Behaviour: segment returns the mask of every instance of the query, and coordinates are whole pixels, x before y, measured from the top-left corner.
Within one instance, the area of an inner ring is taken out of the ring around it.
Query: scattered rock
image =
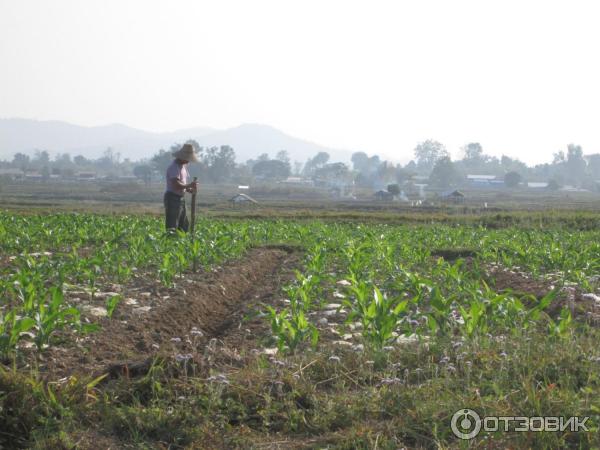
[[[84,311],[91,315],[99,317],[107,316],[107,312],[106,308],[97,306],[92,306],[88,304],[89,305],[83,305],[82,308]]]
[[[94,297],[101,298],[108,298],[120,295],[116,292],[96,292],[94,295]]]
[[[142,307],[134,308],[132,312],[135,314],[143,314],[148,313],[151,309],[151,307],[149,306],[144,306]]]
[[[600,296],[597,295],[593,293],[586,293],[581,296],[585,299],[592,300],[599,304],[600,304]]]

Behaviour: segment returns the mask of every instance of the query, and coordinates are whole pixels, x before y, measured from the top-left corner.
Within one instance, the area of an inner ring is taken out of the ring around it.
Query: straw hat
[[[197,162],[198,159],[191,144],[184,144],[181,149],[176,152],[172,153],[172,156],[179,159],[190,162]]]

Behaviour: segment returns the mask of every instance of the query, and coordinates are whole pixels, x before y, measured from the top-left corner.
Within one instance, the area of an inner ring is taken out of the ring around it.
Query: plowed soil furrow
[[[273,299],[280,295],[282,277],[290,279],[290,267],[296,265],[299,256],[289,247],[262,247],[252,249],[242,258],[231,262],[213,272],[189,276],[192,282],[183,283],[165,300],[157,301],[157,306],[147,313],[140,315],[115,314],[113,319],[100,319],[101,330],[86,337],[76,346],[67,345],[49,349],[44,366],[47,376],[54,379],[75,374],[94,375],[109,372],[114,375],[123,374],[130,375],[147,370],[150,361],[156,356],[175,356],[192,348],[201,349],[213,338],[225,339],[229,331],[238,330],[242,320],[256,302],[266,298]],[[190,333],[194,328],[201,331],[202,335]]]

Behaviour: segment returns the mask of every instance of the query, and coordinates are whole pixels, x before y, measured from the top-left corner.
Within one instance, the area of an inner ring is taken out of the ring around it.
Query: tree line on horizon
[[[570,143],[565,151],[554,152],[552,162],[530,166],[519,160],[504,155],[499,158],[485,154],[480,143],[469,143],[462,147],[463,158],[453,161],[444,144],[434,140],[428,140],[418,143],[414,150],[414,158],[406,165],[397,164],[363,152],[352,153],[351,165],[341,162],[330,162],[330,154],[321,151],[304,162],[291,161],[287,151],[281,150],[273,157],[265,153],[243,163],[235,163],[235,149],[227,145],[216,147],[200,147],[196,141],[189,140],[199,154],[199,163],[190,165],[190,173],[209,183],[221,183],[231,181],[246,183],[258,181],[279,181],[294,176],[312,180],[318,184],[341,185],[353,183],[358,186],[377,188],[391,184],[402,185],[416,178],[438,188],[446,188],[459,185],[464,182],[468,174],[496,176],[510,186],[516,186],[522,181],[537,181],[548,182],[554,189],[566,184],[597,191],[600,178],[600,154],[584,155],[582,147]],[[0,161],[0,168],[14,168],[24,172],[37,171],[45,178],[51,175],[68,178],[85,171],[111,176],[133,175],[147,182],[161,180],[167,166],[172,160],[172,153],[182,146],[176,143],[167,150],[161,149],[151,157],[141,161],[132,161],[109,148],[98,159],[89,159],[79,155],[73,157],[68,153],[59,153],[52,159],[48,151],[37,151],[33,157],[22,153],[16,153],[11,161]]]

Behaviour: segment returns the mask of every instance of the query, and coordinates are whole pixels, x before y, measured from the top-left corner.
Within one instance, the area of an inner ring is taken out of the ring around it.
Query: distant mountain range
[[[135,160],[152,157],[160,148],[168,149],[173,143],[182,143],[189,139],[194,139],[202,146],[212,146],[229,145],[235,149],[237,162],[244,162],[266,152],[273,157],[279,150],[287,150],[292,161],[304,161],[322,151],[330,154],[330,161],[340,161],[349,162],[352,152],[324,147],[317,144],[290,136],[270,126],[257,124],[244,124],[230,129],[218,130],[206,127],[199,127],[163,133],[150,132],[118,124],[93,127],[85,127],[59,121],[40,121],[24,119],[0,119],[0,159],[11,159],[15,153],[20,152],[32,155],[37,150],[47,150],[51,155],[68,152],[71,156],[82,155],[88,158],[98,158],[106,148],[110,147],[124,158]]]

